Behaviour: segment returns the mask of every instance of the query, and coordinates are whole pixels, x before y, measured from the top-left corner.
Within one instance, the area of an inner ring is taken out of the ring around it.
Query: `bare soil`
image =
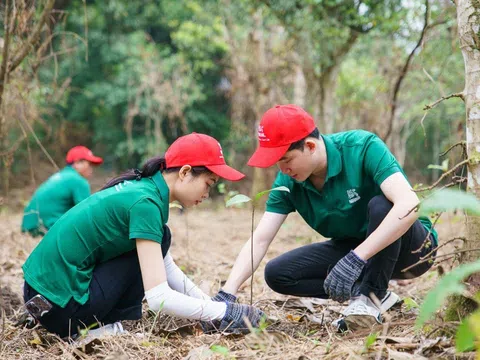
[[[29,329],[14,326],[15,321],[22,312],[21,298],[23,281],[21,266],[39,240],[19,232],[21,213],[5,214],[0,217],[0,267],[1,305],[0,359],[249,359],[337,359],[376,358],[380,359],[467,358],[473,354],[455,355],[450,334],[454,325],[436,320],[421,330],[414,329],[414,323],[419,309],[404,305],[389,312],[384,325],[352,333],[336,334],[330,324],[345,306],[331,301],[283,296],[270,290],[263,279],[263,270],[267,261],[294,248],[324,239],[306,225],[297,213],[290,215],[272,244],[264,261],[254,276],[254,302],[275,321],[263,329],[245,336],[204,335],[195,322],[186,322],[166,316],[152,316],[146,310],[141,321],[124,322],[129,334],[112,337],[83,346],[63,342],[40,327]],[[246,209],[225,209],[223,203],[212,203],[182,214],[176,209],[171,209],[169,225],[172,231],[172,253],[178,265],[205,291],[213,295],[226,279],[238,253],[250,234],[250,212]],[[435,267],[422,277],[402,286],[392,281],[391,290],[420,304],[427,291],[432,287],[438,277]],[[459,217],[444,215],[438,225],[441,243],[463,233],[463,220]],[[250,280],[240,290],[240,302],[250,302]],[[366,348],[366,336],[376,332],[378,337]],[[441,249],[440,254],[454,251],[454,242]],[[443,271],[449,271],[452,266],[451,261],[441,263]]]

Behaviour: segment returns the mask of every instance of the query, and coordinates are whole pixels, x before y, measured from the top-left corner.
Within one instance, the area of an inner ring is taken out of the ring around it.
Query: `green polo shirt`
[[[23,232],[28,231],[33,232],[44,227],[47,230],[52,227],[54,223],[70,209],[74,206],[90,196],[90,186],[87,180],[82,176],[71,166],[68,166],[53,175],[41,185],[35,192],[30,202],[24,210],[24,215],[21,228]]]
[[[332,238],[350,238],[365,239],[368,225],[367,211],[369,202],[373,197],[382,194],[380,186],[383,181],[392,174],[400,172],[406,177],[401,167],[384,142],[372,133],[361,130],[356,130],[326,135],[321,135],[325,143],[327,158],[327,174],[323,189],[319,192],[308,179],[304,182],[299,182],[280,172],[272,187],[283,186],[289,188],[290,192],[272,191],[266,205],[266,211],[283,214],[297,211],[312,228],[325,237]],[[420,221],[428,231],[433,226],[429,219],[421,216]],[[438,244],[436,232],[433,228],[432,233],[435,240]]]
[[[89,286],[95,266],[132,250],[136,247],[135,239],[141,238],[161,243],[163,236],[163,225],[167,223],[169,214],[169,189],[159,171],[153,177],[123,182],[115,186],[96,193],[67,212],[47,233],[30,255],[23,266],[24,276],[28,284],[38,292],[57,305],[64,307],[72,297],[80,304],[85,304],[89,297]]]

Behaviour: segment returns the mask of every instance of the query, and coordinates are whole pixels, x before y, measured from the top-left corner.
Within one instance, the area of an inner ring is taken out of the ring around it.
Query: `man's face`
[[[284,156],[277,162],[277,166],[278,166],[281,172],[289,176],[298,181],[302,182],[306,180],[312,173],[315,167],[313,156],[315,149],[312,150],[307,143],[304,146],[303,151],[297,149],[286,152]]]
[[[77,171],[79,174],[86,178],[89,178],[93,173],[93,167],[91,163],[89,161],[85,160],[79,160],[81,161],[76,161],[73,165],[73,166]]]

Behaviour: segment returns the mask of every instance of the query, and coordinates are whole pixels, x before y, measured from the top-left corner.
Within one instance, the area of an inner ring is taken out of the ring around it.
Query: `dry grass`
[[[64,342],[38,328],[31,330],[14,327],[13,319],[20,311],[14,295],[10,296],[5,289],[9,289],[20,297],[23,280],[21,266],[36,244],[36,240],[19,232],[20,214],[2,215],[0,222],[0,271],[4,311],[14,310],[15,314],[1,317],[0,359],[164,359],[329,359],[386,358],[396,359],[440,358],[456,358],[450,340],[438,337],[450,324],[433,324],[423,333],[415,330],[413,326],[416,316],[417,309],[400,308],[390,312],[388,324],[373,329],[340,335],[333,332],[329,324],[344,307],[335,302],[306,299],[302,304],[298,299],[274,293],[267,286],[263,278],[264,261],[255,275],[254,288],[254,300],[275,322],[264,329],[245,336],[204,335],[195,323],[190,323],[163,316],[156,318],[146,313],[141,321],[125,323],[130,334],[107,338],[93,347],[81,348]],[[172,209],[169,224],[173,234],[172,253],[178,265],[206,292],[214,294],[228,275],[235,258],[250,232],[250,213],[245,210],[225,210],[221,205],[197,209],[182,215],[176,209]],[[292,214],[287,220],[270,248],[265,260],[269,260],[284,252],[305,244],[323,240],[320,236],[308,227],[297,214]],[[436,271],[431,271],[407,286],[392,284],[392,288],[400,294],[420,302],[437,277]],[[450,216],[438,225],[443,241],[461,234],[462,221]],[[365,352],[365,338],[374,331],[386,336],[377,339],[369,349]],[[248,303],[251,283],[247,281],[240,291],[240,301]],[[451,246],[446,246],[444,252],[452,251]],[[451,264],[442,265],[448,269]]]

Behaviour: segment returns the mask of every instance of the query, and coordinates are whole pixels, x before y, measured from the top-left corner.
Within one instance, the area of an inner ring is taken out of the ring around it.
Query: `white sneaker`
[[[96,329],[88,330],[86,336],[80,336],[76,339],[79,344],[86,344],[92,341],[92,340],[102,338],[108,336],[112,336],[124,334],[129,333],[123,329],[121,322],[116,322],[114,323],[105,325]]]
[[[335,320],[331,323],[339,331],[354,330],[363,327],[370,327],[377,323],[382,323],[381,313],[385,312],[401,301],[400,297],[393,292],[388,292],[382,300],[380,309],[375,305],[371,299],[363,295],[351,300],[349,305],[342,313],[344,317]]]

